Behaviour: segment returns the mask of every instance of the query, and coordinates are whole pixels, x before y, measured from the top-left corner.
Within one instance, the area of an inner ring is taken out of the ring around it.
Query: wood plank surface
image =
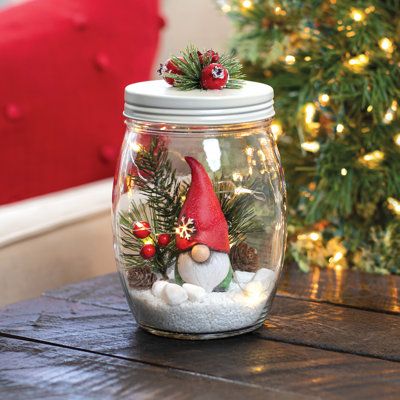
[[[277,340],[288,343],[302,344],[314,347],[376,357],[400,362],[400,316],[361,310],[328,304],[293,299],[278,296],[274,301],[272,310],[263,328],[257,330],[257,335],[264,338]],[[65,287],[57,291],[48,292],[46,295],[51,297],[106,307],[113,309],[124,311],[128,309],[117,274],[110,274],[104,276]]]
[[[283,296],[308,300],[318,301],[358,308],[368,310],[378,311],[396,314],[400,314],[400,276],[391,275],[387,276],[369,274],[357,271],[349,270],[322,269],[316,268],[307,274],[300,271],[296,266],[287,267],[279,284],[278,293]]]
[[[267,340],[253,334],[229,339],[201,342],[180,341],[155,337],[137,328],[129,312],[74,302],[43,297],[38,299],[10,306],[1,311],[0,330],[5,334],[34,339],[49,344],[68,347],[155,365],[234,381],[263,388],[320,397],[326,399],[363,399],[368,398],[397,399],[400,388],[400,364],[394,362]]]
[[[212,377],[164,368],[96,354],[30,342],[0,337],[0,396],[2,400],[35,399],[112,399],[181,399],[208,400],[229,398],[241,400],[245,398],[257,399],[299,400],[312,398],[290,393],[276,391],[238,383],[233,381],[216,379]]]
[[[376,357],[389,360],[400,361],[400,316],[336,306],[329,304],[318,303],[287,298],[277,297],[274,301],[270,316],[266,321],[263,328],[257,330],[257,334],[262,337],[290,343],[294,343],[343,352]]]
[[[367,310],[396,314],[400,315],[400,276],[383,276],[363,273],[349,270],[337,271],[333,269],[314,269],[308,274],[304,273],[294,266],[286,268],[279,284],[278,296],[322,302]],[[92,300],[101,300],[101,290],[106,290],[105,296],[110,306],[120,308],[122,303],[120,294],[116,295],[119,285],[117,274],[110,274],[84,283],[82,288],[78,285],[69,285],[61,290],[50,291],[46,294],[52,296],[66,298],[79,301],[91,296]],[[104,301],[100,304],[104,305]]]
[[[127,302],[125,299],[120,281],[117,273],[112,273],[64,286],[58,289],[45,292],[44,296],[66,300],[74,302],[79,302],[85,304],[96,305],[119,310],[128,311],[129,309]]]

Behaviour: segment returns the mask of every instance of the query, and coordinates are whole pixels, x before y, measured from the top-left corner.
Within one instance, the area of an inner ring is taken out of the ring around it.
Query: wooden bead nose
[[[210,256],[210,250],[208,246],[199,244],[194,246],[191,251],[191,255],[194,261],[198,263],[201,263],[207,261]]]

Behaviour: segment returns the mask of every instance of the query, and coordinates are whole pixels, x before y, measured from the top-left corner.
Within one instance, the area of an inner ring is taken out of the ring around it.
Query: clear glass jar
[[[201,339],[231,336],[252,331],[262,325],[270,309],[283,263],[286,235],[286,214],[285,185],[278,151],[270,128],[272,119],[239,123],[211,125],[198,125],[152,122],[127,118],[127,130],[115,179],[113,195],[113,221],[115,257],[126,297],[138,324],[145,329],[155,334],[177,338]]]

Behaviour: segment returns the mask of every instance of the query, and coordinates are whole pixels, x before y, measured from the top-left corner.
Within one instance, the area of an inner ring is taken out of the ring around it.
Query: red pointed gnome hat
[[[228,232],[228,225],[221,208],[220,203],[214,191],[212,183],[202,164],[192,157],[184,157],[191,169],[192,178],[190,187],[178,218],[178,225],[176,233],[176,245],[179,250],[185,251],[197,244],[202,244],[206,245],[212,250],[227,253],[230,251]]]

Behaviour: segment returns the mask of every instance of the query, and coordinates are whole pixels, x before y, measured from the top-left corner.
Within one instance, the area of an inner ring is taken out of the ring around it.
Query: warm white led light
[[[310,141],[312,142],[303,142],[301,145],[302,148],[306,151],[314,153],[318,152],[320,148],[320,146],[319,142],[315,141]]]
[[[329,95],[324,93],[324,94],[319,95],[318,99],[321,105],[324,106],[325,106],[329,103],[330,99]]]
[[[363,21],[365,18],[365,14],[362,10],[354,8],[352,8],[350,14],[351,17],[354,21],[359,22]]]
[[[252,7],[253,5],[252,1],[250,0],[243,0],[242,3],[241,3],[244,8],[248,9]]]
[[[339,123],[336,127],[336,132],[339,133],[343,133],[344,129],[344,125]]]
[[[379,40],[379,45],[382,50],[388,53],[392,53],[394,49],[393,42],[388,38],[386,37]]]
[[[285,58],[285,63],[289,65],[291,65],[295,64],[296,60],[296,58],[292,55],[287,55]]]
[[[309,235],[310,239],[314,241],[318,241],[321,237],[320,233],[316,232],[311,232]]]
[[[305,120],[306,124],[311,124],[315,115],[316,109],[315,105],[312,103],[307,103],[305,107]]]
[[[276,121],[275,121],[271,123],[271,131],[275,140],[277,140],[282,134],[282,126],[280,122]]]

